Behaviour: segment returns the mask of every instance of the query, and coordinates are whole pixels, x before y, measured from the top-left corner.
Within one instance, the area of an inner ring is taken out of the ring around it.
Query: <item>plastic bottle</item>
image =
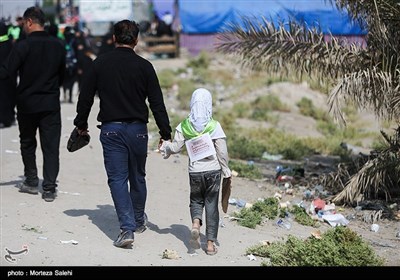
[[[247,202],[241,199],[238,199],[236,202],[237,207],[241,208],[245,207],[246,203]]]
[[[283,173],[288,173],[292,171],[292,168],[290,167],[283,168],[283,166],[279,165],[276,167],[276,172],[280,174]]]

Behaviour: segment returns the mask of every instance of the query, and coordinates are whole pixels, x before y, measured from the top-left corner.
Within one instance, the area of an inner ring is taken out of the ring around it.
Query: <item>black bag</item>
[[[85,135],[81,135],[78,133],[78,129],[75,127],[71,133],[71,134],[68,140],[67,147],[67,148],[69,152],[73,152],[76,151],[89,144],[90,140],[90,135],[86,134]]]

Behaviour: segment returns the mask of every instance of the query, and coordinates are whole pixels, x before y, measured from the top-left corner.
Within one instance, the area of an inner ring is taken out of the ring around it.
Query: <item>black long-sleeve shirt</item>
[[[78,101],[77,108],[77,115],[74,121],[74,125],[81,129],[86,129],[88,125],[87,121],[94,101],[94,97],[97,91],[100,101],[100,109],[97,119],[100,122],[125,121],[140,121],[144,123],[148,123],[149,111],[146,101],[147,100],[156,122],[162,139],[171,139],[171,128],[169,122],[169,118],[166,110],[162,93],[156,73],[151,63],[147,60],[137,55],[133,49],[124,47],[118,47],[111,51],[99,56],[92,64],[86,73],[83,73],[81,90]]]
[[[19,81],[17,89],[17,108],[18,112],[27,113],[31,113],[60,110],[60,86],[64,78],[65,64],[65,49],[58,39],[51,36],[45,31],[35,31],[28,35],[26,39],[17,42],[13,47],[7,60],[0,68],[0,79],[5,79],[8,77],[19,76]]]

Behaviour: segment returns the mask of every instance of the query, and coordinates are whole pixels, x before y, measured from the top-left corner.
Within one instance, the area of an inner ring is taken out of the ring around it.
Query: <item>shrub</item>
[[[366,243],[353,231],[346,227],[338,226],[328,230],[318,239],[312,236],[304,240],[298,238],[291,235],[290,234],[285,242],[275,242],[269,245],[258,245],[250,247],[246,250],[246,254],[251,254],[270,258],[269,265],[276,266],[382,266],[385,260],[377,256],[371,247]],[[264,261],[261,265],[267,265]]]
[[[257,166],[248,164],[244,164],[237,161],[230,160],[229,162],[229,166],[231,170],[235,170],[239,175],[239,177],[243,177],[251,179],[260,179],[262,178],[262,174],[260,170]]]
[[[265,216],[269,219],[273,219],[277,217],[279,212],[279,207],[277,198],[271,197],[270,198],[266,198],[266,199],[255,202],[251,208],[251,211],[254,211],[259,213],[263,216]]]
[[[300,112],[302,115],[311,117],[317,120],[322,120],[326,121],[329,119],[326,112],[316,108],[310,99],[304,97],[296,104],[299,108]]]
[[[290,208],[289,212],[293,214],[294,216],[294,220],[300,224],[307,226],[311,226],[316,227],[320,226],[320,224],[319,222],[312,219],[306,212],[304,208],[300,207],[301,206],[294,205],[294,206]]]
[[[210,62],[210,58],[208,53],[204,51],[203,51],[199,53],[199,55],[189,60],[187,64],[188,67],[197,68],[201,68],[208,69]]]
[[[262,218],[265,217],[269,219],[273,219],[277,217],[280,211],[278,201],[276,198],[271,197],[263,200],[256,201],[250,208],[243,208],[238,212],[234,212],[234,217],[237,217],[239,225],[251,228],[254,228],[262,222]]]
[[[286,112],[290,111],[287,105],[282,103],[278,97],[274,95],[270,94],[262,96],[256,98],[251,104],[254,109],[270,111],[277,111]]]
[[[233,216],[239,219],[238,220],[239,225],[250,228],[254,229],[257,225],[261,223],[262,219],[262,215],[259,212],[253,211],[247,208],[243,208],[238,212],[234,212]]]
[[[163,88],[168,89],[172,87],[176,80],[176,75],[174,71],[170,69],[164,69],[158,73],[158,77],[161,88]]]
[[[240,159],[246,160],[250,159],[261,158],[262,155],[265,150],[264,146],[258,142],[254,140],[252,140],[243,136],[230,135],[230,137],[228,143],[228,149],[230,156],[230,157]]]
[[[196,88],[195,84],[192,81],[188,80],[179,80],[178,84],[179,86],[179,90],[178,95],[179,105],[181,109],[188,110],[190,109],[190,102],[191,96],[193,92]]]

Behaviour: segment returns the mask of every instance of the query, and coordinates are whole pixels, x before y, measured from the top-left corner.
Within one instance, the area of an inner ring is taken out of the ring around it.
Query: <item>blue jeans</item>
[[[129,230],[133,231],[144,224],[144,219],[145,205],[147,196],[146,175],[145,169],[148,147],[148,136],[147,125],[139,122],[129,123],[108,122],[101,125],[100,139],[103,149],[104,163],[108,178],[108,183],[116,210],[120,225],[122,231]]]

